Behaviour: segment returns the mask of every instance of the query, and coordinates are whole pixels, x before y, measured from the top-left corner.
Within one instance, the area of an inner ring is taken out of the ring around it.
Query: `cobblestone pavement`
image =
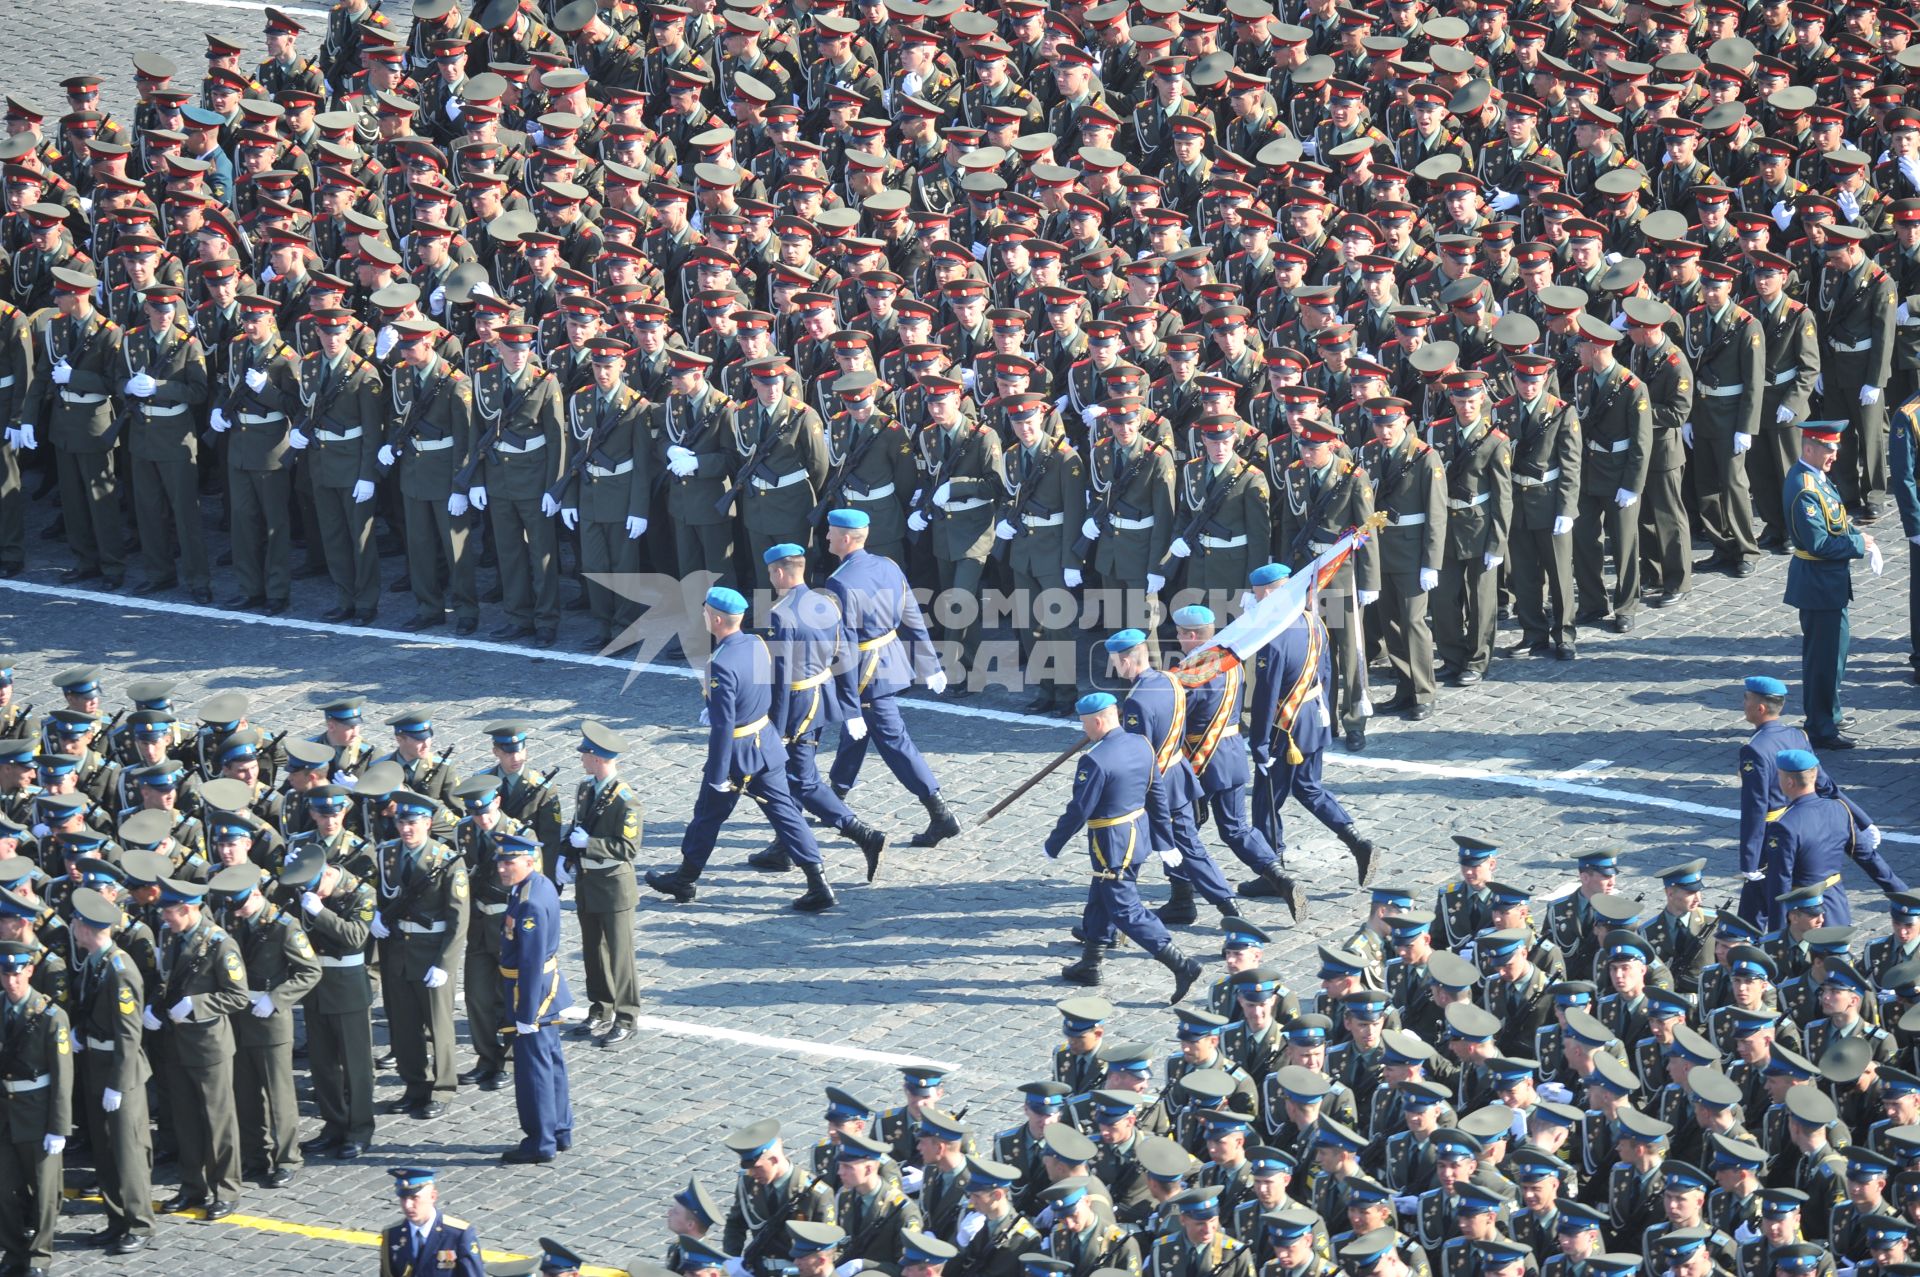
[[[986,828],[976,820],[1007,788],[1072,739],[1067,725],[1018,715],[1010,699],[992,693],[955,707],[922,702],[907,718],[968,830],[937,850],[892,852],[874,886],[845,885],[839,911],[805,920],[785,910],[799,879],[773,880],[740,864],[767,836],[748,815],[726,837],[695,906],[642,903],[637,934],[649,1025],[623,1052],[568,1045],[579,1123],[577,1148],[552,1168],[503,1168],[494,1157],[516,1134],[510,1092],[460,1094],[452,1116],[430,1125],[383,1118],[377,1151],[361,1164],[308,1168],[284,1191],[247,1188],[237,1217],[216,1224],[163,1220],[159,1263],[223,1263],[252,1272],[370,1271],[377,1258],[347,1231],[376,1229],[396,1216],[382,1166],[416,1162],[439,1167],[448,1210],[476,1221],[488,1248],[525,1253],[546,1234],[615,1269],[661,1252],[665,1193],[696,1173],[723,1199],[733,1174],[718,1139],[733,1125],[772,1114],[800,1144],[821,1134],[822,1085],[838,1081],[873,1102],[896,1102],[899,1057],[957,1064],[950,1098],[979,1130],[1016,1121],[1015,1084],[1043,1074],[1085,865],[1077,850],[1050,864],[1037,849],[1066,789],[1063,773]],[[1713,858],[1716,903],[1731,896],[1733,762],[1740,735],[1738,679],[1760,669],[1797,679],[1797,618],[1779,604],[1785,562],[1773,558],[1748,582],[1703,576],[1684,607],[1645,614],[1633,635],[1584,637],[1577,662],[1501,661],[1480,689],[1446,693],[1428,724],[1378,723],[1362,756],[1330,755],[1327,778],[1387,851],[1381,877],[1428,894],[1452,872],[1450,832],[1476,832],[1506,847],[1498,876],[1546,892],[1567,883],[1575,850],[1605,843],[1624,848],[1623,890],[1657,899],[1648,870],[1699,853]],[[646,862],[671,864],[698,779],[697,688],[685,677],[629,672],[613,661],[327,627],[314,620],[333,600],[322,583],[301,583],[292,614],[273,620],[57,589],[62,548],[36,538],[45,516],[33,517],[28,576],[0,586],[0,657],[15,665],[22,699],[48,704],[47,674],[82,659],[107,666],[109,703],[134,676],[176,676],[184,706],[216,690],[246,690],[258,723],[317,732],[319,702],[353,690],[382,712],[429,705],[460,769],[487,758],[479,727],[499,713],[521,713],[539,725],[535,758],[573,778],[572,735],[581,716],[598,717],[633,735],[627,771],[646,803]],[[1920,874],[1920,695],[1907,670],[1905,596],[1909,546],[1895,545],[1885,578],[1859,577],[1848,697],[1865,748],[1829,762],[1884,828],[1895,869]],[[258,43],[259,7],[244,3],[83,3],[16,12],[12,89],[52,107],[60,76],[85,68],[109,75],[109,103],[126,118],[125,74],[134,48],[159,48],[197,77],[204,31]],[[1313,944],[1346,935],[1362,911],[1345,852],[1323,830],[1294,823],[1293,863],[1313,892],[1308,919],[1289,931],[1277,906],[1258,902],[1254,916],[1279,931],[1276,961],[1297,987],[1310,982]],[[1108,965],[1119,1036],[1173,1044],[1163,970],[1130,952]],[[875,766],[854,796],[859,811],[905,839],[925,819],[915,802]],[[121,1265],[72,1244],[97,1226],[90,1203],[73,1203],[64,1222],[60,1272],[151,1271],[152,1256]],[[853,884],[859,859],[847,843],[826,843],[831,876]],[[1214,933],[1203,925],[1181,942],[1211,957]],[[577,949],[564,953],[576,992],[582,983]],[[579,637],[570,613],[561,642]],[[378,1098],[398,1094],[390,1073]]]

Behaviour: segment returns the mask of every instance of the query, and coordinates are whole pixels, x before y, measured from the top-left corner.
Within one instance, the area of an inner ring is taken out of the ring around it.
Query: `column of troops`
[[[566,1033],[614,1049],[633,1038],[639,998],[632,927],[642,804],[618,771],[625,738],[593,721],[580,729],[578,783],[533,762],[529,726],[512,720],[487,725],[491,760],[464,776],[436,742],[431,716],[409,711],[388,718],[393,745],[380,750],[363,734],[365,697],[338,697],[297,733],[254,723],[244,694],[220,693],[177,717],[168,681],[129,682],[126,707],[106,716],[101,669],[87,666],[57,673],[46,713],[15,699],[12,669],[0,669],[0,1098],[8,1134],[0,1164],[0,1264],[8,1273],[44,1273],[55,1250],[65,1165],[82,1163],[103,1204],[103,1227],[88,1240],[118,1256],[142,1250],[154,1241],[153,1167],[173,1163],[179,1186],[157,1209],[218,1219],[232,1212],[244,1177],[281,1189],[309,1159],[357,1160],[376,1144],[375,1074],[391,1067],[404,1085],[382,1111],[426,1123],[444,1117],[462,1085],[498,1091],[511,1075],[526,1138],[501,1155],[507,1163],[550,1163],[574,1138],[558,1022],[573,1003],[557,966],[561,912],[548,875],[573,888],[586,958],[586,1013]],[[295,1060],[306,1074],[320,1125],[300,1137]],[[459,1071],[455,995],[463,994],[471,1067]],[[375,999],[384,1012],[388,1046],[374,1044]]]
[[[405,39],[365,0],[339,0],[321,33],[268,8],[261,61],[210,38],[205,73],[144,52],[132,60],[137,105],[124,123],[103,103],[101,75],[69,76],[61,108],[8,97],[0,231],[0,570],[24,569],[28,506],[56,506],[74,580],[214,600],[206,527],[217,516],[231,537],[232,607],[309,608],[338,623],[372,624],[387,590],[412,596],[407,628],[454,627],[551,645],[568,608],[590,613],[583,638],[604,647],[641,608],[597,574],[647,571],[766,586],[765,550],[795,543],[817,556],[828,509],[868,511],[873,545],[928,589],[1108,590],[1132,609],[1099,629],[1163,618],[1178,594],[1236,600],[1251,566],[1301,563],[1376,509],[1389,525],[1330,592],[1343,736],[1364,746],[1367,662],[1385,657],[1395,686],[1382,711],[1430,716],[1439,684],[1483,680],[1503,613],[1519,624],[1508,654],[1573,659],[1580,627],[1632,628],[1640,610],[1686,600],[1696,532],[1713,546],[1703,566],[1745,578],[1765,553],[1805,550],[1883,517],[1891,493],[1909,536],[1920,536],[1911,399],[1920,346],[1920,139],[1910,15],[1868,0],[1657,0],[1631,5],[1287,2],[923,3],[664,3],[417,0]],[[1807,508],[1795,428],[1811,416],[1839,435],[1831,491]],[[1037,613],[1014,624],[1023,659],[1074,648],[1077,627]],[[941,627],[956,694],[970,691],[978,615]],[[1072,673],[1037,675],[1039,708],[1071,705]]]

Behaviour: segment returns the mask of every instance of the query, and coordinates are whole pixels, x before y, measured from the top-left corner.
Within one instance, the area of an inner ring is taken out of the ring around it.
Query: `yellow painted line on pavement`
[[[236,1213],[211,1222],[265,1232],[304,1237],[317,1240],[374,1248],[382,1245],[382,1234],[364,1230],[298,1223],[254,1215]],[[580,1270],[584,1277],[628,1277],[626,1270],[607,1266],[587,1265]],[[482,1250],[482,1259],[487,1262],[505,1262],[530,1258],[526,1253]],[[182,1216],[205,1222],[202,1211],[189,1211]]]

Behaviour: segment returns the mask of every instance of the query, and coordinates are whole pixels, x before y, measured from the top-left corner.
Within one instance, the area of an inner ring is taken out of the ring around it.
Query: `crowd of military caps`
[[[1916,21],[1894,6],[1802,0],[1343,6],[1015,0],[975,11],[954,0],[488,3],[417,0],[405,36],[366,0],[340,0],[320,33],[269,7],[263,59],[210,37],[205,70],[137,53],[131,120],[103,108],[100,74],[68,76],[64,110],[8,98],[0,410],[0,570],[23,570],[26,506],[56,492],[74,580],[124,586],[135,540],[142,592],[214,597],[203,525],[212,493],[232,538],[233,606],[285,611],[301,577],[330,578],[328,620],[372,624],[382,603],[381,546],[403,559],[414,628],[455,627],[551,645],[564,608],[586,609],[599,648],[640,606],[576,575],[644,569],[763,585],[769,545],[816,547],[828,509],[868,511],[872,546],[929,589],[1110,590],[1144,609],[1184,588],[1232,601],[1269,558],[1297,568],[1377,509],[1390,520],[1337,585],[1366,604],[1366,623],[1339,626],[1339,715],[1351,748],[1364,745],[1363,659],[1388,657],[1397,687],[1383,709],[1427,717],[1441,681],[1468,687],[1484,678],[1502,614],[1520,626],[1508,654],[1574,658],[1578,627],[1631,628],[1640,609],[1686,599],[1696,532],[1712,545],[1704,566],[1744,577],[1767,551],[1827,562],[1895,497],[1909,537],[1920,535],[1911,414],[1919,357],[1920,111],[1908,105]],[[1830,490],[1792,470],[1809,417],[1838,441]],[[981,623],[944,627],[957,694]],[[1023,656],[1076,628],[1031,616],[1015,624]],[[1039,702],[1064,709],[1072,680],[1047,678]],[[29,499],[18,466],[43,472]]]

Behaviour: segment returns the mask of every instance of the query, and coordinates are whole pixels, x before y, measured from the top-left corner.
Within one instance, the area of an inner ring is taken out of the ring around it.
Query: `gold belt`
[[[1116,817],[1090,819],[1087,823],[1087,828],[1094,830],[1113,827],[1129,823],[1145,815],[1145,809],[1141,808]]]
[[[1770,810],[1766,813],[1765,820],[1770,823],[1776,821],[1786,812],[1787,808],[1784,807]]]
[[[832,676],[833,671],[829,668],[806,678],[790,683],[790,690],[798,691],[820,686],[829,680]]]
[[[732,732],[733,738],[738,739],[755,735],[769,724],[768,717],[764,715],[747,724],[735,727]]]
[[[499,967],[499,973],[503,978],[518,979],[521,973],[518,968],[503,967]],[[551,973],[557,970],[557,955],[547,960],[541,969],[541,973]]]

